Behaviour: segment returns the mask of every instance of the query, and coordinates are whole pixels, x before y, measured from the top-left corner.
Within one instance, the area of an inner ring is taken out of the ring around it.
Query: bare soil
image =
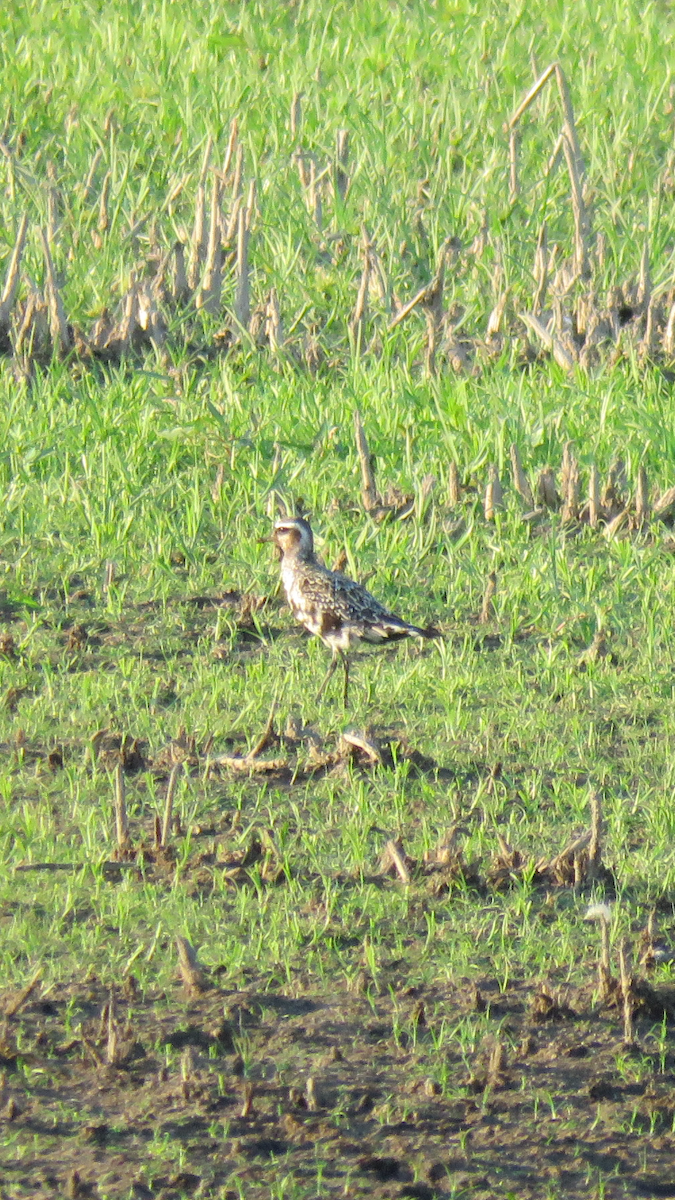
[[[204,992],[189,995],[178,981],[171,993],[142,994],[131,976],[112,994],[92,975],[33,995],[2,1026],[2,1196],[10,1200],[28,1196],[155,1197],[269,1195],[273,1182],[292,1181],[291,1195],[406,1197],[675,1196],[675,1054],[658,1052],[653,1021],[636,1021],[638,1047],[624,1048],[617,1009],[594,1006],[590,992],[558,992],[516,980],[502,993],[495,980],[455,981],[425,989],[408,986],[400,964],[392,962],[375,984],[364,972],[353,988],[323,990],[300,976],[293,990],[226,990],[209,981]],[[435,1047],[442,1024],[475,1021],[476,1043],[464,1053]],[[11,1011],[12,997],[4,995],[4,1010]]]

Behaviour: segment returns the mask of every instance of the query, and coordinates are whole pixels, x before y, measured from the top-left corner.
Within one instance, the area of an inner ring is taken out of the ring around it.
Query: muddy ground
[[[412,985],[408,960],[379,963],[376,979],[365,969],[351,979],[324,981],[288,964],[288,986],[265,974],[245,976],[239,989],[221,986],[226,967],[188,986],[179,976],[167,990],[144,990],[129,974],[112,990],[83,966],[80,976],[23,994],[0,990],[0,1200],[55,1196],[178,1200],[183,1197],[389,1197],[566,1198],[675,1197],[675,1057],[673,997],[635,992],[635,1042],[626,1046],[618,987],[603,1005],[592,977],[584,989],[567,987],[562,978],[453,978]],[[215,778],[203,770],[210,748],[183,734],[154,754],[142,743],[107,730],[55,746],[33,744],[22,734],[0,748],[39,779],[95,752],[98,766],[133,777],[150,770],[165,793],[174,766],[203,778],[219,822],[191,829],[196,849],[182,867],[183,884],[194,897],[211,895],[214,873],[225,872],[232,887],[250,886],[249,867],[258,864],[258,887],[283,885],[283,864],[271,831],[257,830],[241,845],[231,812],[223,811],[219,779],[261,774],[284,788],[332,772],[389,770],[393,747],[417,773],[447,784],[462,772],[496,780],[502,763],[441,766],[385,730],[326,736],[270,719],[270,727],[222,741],[228,754],[215,756]],[[530,861],[504,843],[492,866],[477,873],[450,845],[435,859],[414,862],[400,846],[400,861],[372,861],[373,886],[392,887],[408,874],[424,898],[450,893],[458,879],[480,896],[520,878]],[[130,843],[111,847],[102,873],[113,884],[131,871],[139,881],[170,885],[175,875],[175,845],[185,832],[173,824],[171,845],[158,844],[154,810],[147,805],[129,823]],[[58,646],[45,645],[44,653],[72,655],[72,671],[99,670],[118,644],[141,646],[149,658],[148,627],[136,611],[116,628],[80,623],[48,631]],[[230,643],[215,646],[216,657],[255,655],[261,649],[251,610],[235,592],[222,597],[192,598],[188,632],[175,623],[182,654],[212,627],[214,609],[231,600],[237,630]],[[582,859],[570,851],[542,861],[530,882],[542,889],[572,889]],[[86,863],[17,863],[15,871],[83,869]],[[174,703],[173,688],[156,696],[157,706]],[[613,876],[607,871],[603,890],[613,896]],[[19,657],[12,641],[6,640],[4,654]],[[0,914],[11,922],[13,900]]]
[[[350,990],[323,992],[301,975],[292,989],[260,991],[253,979],[244,991],[221,990],[215,976],[191,996],[179,980],[170,993],[142,993],[131,975],[111,994],[92,975],[40,992],[39,987],[2,1026],[2,1198],[72,1196],[160,1198],[256,1195],[418,1197],[675,1196],[675,1055],[659,1044],[659,1026],[647,1017],[636,1022],[637,1045],[624,1047],[619,1012],[593,1003],[592,993],[512,981],[503,993],[495,980],[453,981],[426,989],[407,987],[404,964],[390,963],[375,986],[365,973]],[[442,1026],[465,1020],[475,1033],[464,1052],[435,1048]],[[16,1007],[16,994],[3,996],[5,1013]]]

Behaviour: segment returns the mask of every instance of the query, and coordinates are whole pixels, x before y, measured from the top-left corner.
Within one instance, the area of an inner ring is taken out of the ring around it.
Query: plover
[[[420,628],[392,614],[361,585],[340,572],[328,569],[316,558],[311,526],[305,518],[291,517],[276,520],[272,539],[281,553],[281,576],[289,605],[296,620],[312,634],[319,636],[332,652],[332,659],[316,699],[321,697],[340,659],[344,669],[344,706],[348,704],[349,670],[348,650],[361,640],[376,644],[412,636],[427,638],[442,636],[433,627]]]

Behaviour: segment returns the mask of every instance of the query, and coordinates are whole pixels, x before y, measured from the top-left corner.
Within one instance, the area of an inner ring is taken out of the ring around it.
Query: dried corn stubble
[[[672,353],[675,305],[670,293],[667,298],[656,296],[650,279],[649,246],[645,243],[638,279],[620,289],[621,299],[605,314],[598,310],[592,286],[579,293],[578,281],[604,262],[601,237],[592,255],[590,251],[590,212],[584,186],[584,171],[568,84],[559,64],[553,62],[541,76],[514,113],[509,126],[513,148],[520,119],[548,82],[555,78],[565,126],[558,145],[568,164],[575,221],[574,251],[552,283],[554,321],[548,320],[544,307],[557,249],[548,252],[545,227],[539,229],[535,251],[534,286],[531,311],[522,315],[536,339],[568,371],[578,361],[589,370],[604,359],[606,342],[620,354],[632,352],[629,344],[616,344],[629,309],[628,325],[639,325],[639,349],[647,360]],[[116,337],[108,348],[108,358],[163,345],[169,324],[161,310],[165,304],[183,302],[193,293],[195,309],[216,315],[223,312],[221,290],[226,277],[224,248],[237,237],[237,269],[234,310],[241,327],[247,329],[253,307],[239,213],[242,203],[243,152],[235,119],[231,126],[222,170],[211,169],[212,139],[206,143],[200,172],[194,182],[194,202],[189,267],[178,264],[172,302],[165,281],[154,290],[159,312],[152,337]],[[418,305],[422,307],[427,325],[425,364],[428,375],[448,368],[465,374],[480,369],[473,350],[480,342],[473,334],[460,337],[442,311],[443,259],[456,240],[448,238],[441,248],[433,280],[393,314],[390,324],[393,329]],[[337,133],[335,157],[329,167],[320,168],[313,156],[301,150],[298,159],[305,195],[317,227],[322,223],[322,188],[328,172],[332,172],[334,194],[344,202],[348,191],[348,139],[345,129]],[[87,346],[102,350],[100,336],[85,329],[73,340],[61,297],[61,281],[55,286],[48,265],[49,283],[47,293],[52,344],[61,355],[75,351],[87,358]],[[495,242],[495,304],[487,322],[486,339],[482,347],[487,360],[504,339],[515,342],[519,335],[505,320],[506,288],[498,247]],[[118,217],[117,197],[112,197],[112,170],[106,170],[101,183],[95,237],[99,246],[115,234]],[[63,197],[53,169],[47,166],[48,225],[45,238],[53,255],[62,236]],[[388,306],[388,286],[373,247],[363,269],[368,276],[367,294]],[[16,300],[17,273],[9,266],[14,285],[0,300],[0,330],[7,329],[10,312]],[[172,181],[159,218],[179,199],[191,176],[184,175]],[[296,94],[292,105],[291,132],[297,148],[302,132],[301,96]],[[90,197],[104,155],[100,147],[90,165],[83,192]],[[136,240],[151,214],[136,213],[127,239]],[[221,204],[223,189],[232,182],[232,208],[226,221]],[[152,256],[163,231],[153,218],[150,236]],[[491,241],[484,219],[479,239],[481,255]],[[21,348],[27,366],[33,357],[26,335]],[[268,336],[260,344],[276,353],[279,341]],[[366,309],[362,305],[351,325],[361,329]],[[467,268],[459,266],[454,283],[459,287]],[[188,343],[192,332],[187,322],[179,326]],[[143,279],[148,262],[137,266],[137,279]],[[251,227],[251,204],[248,200],[245,231]],[[5,340],[0,336],[0,352],[12,352]],[[321,365],[308,356],[307,365],[314,369]],[[21,259],[20,236],[14,248]],[[344,313],[343,329],[345,333],[350,319]],[[227,347],[214,343],[212,349],[220,352]],[[114,141],[116,126],[108,123]],[[347,350],[345,336],[339,355]],[[381,343],[376,334],[372,348]]]
[[[392,321],[393,328],[418,304],[424,309],[427,326],[426,366],[428,373],[436,373],[441,362],[460,372],[473,370],[475,340],[464,338],[459,341],[450,323],[444,335],[445,322],[440,305],[441,289],[430,285],[417,294],[411,302],[397,311]],[[212,222],[203,263],[199,262],[201,284],[195,285],[195,307],[216,314],[221,310],[220,294],[223,260]],[[246,327],[251,313],[246,222],[240,220],[241,202],[239,197],[231,214],[227,237],[238,228],[235,313],[242,326]],[[185,303],[193,290],[185,268],[182,248],[175,251],[174,279],[170,293],[161,276],[154,291],[157,304]],[[386,285],[381,272],[374,268],[375,259],[371,255],[364,266],[358,304],[351,323],[354,330],[362,330],[365,318],[365,301],[368,294],[376,294],[378,298],[386,292]],[[571,366],[576,352],[567,334],[562,340],[549,332],[533,314],[523,314],[524,318],[542,342],[567,369]],[[59,310],[60,296],[57,289],[50,289],[50,323],[61,353],[70,346],[66,316]],[[506,300],[505,293],[490,318],[487,331],[488,341],[484,348],[488,358],[492,352],[490,342],[503,337],[499,331]],[[118,335],[109,339],[107,358],[113,359],[129,352],[134,339]],[[586,363],[591,350],[595,353],[600,342],[598,321],[588,326]],[[102,350],[100,330],[96,330],[89,336],[80,333],[78,345],[85,347],[89,344],[97,351]],[[191,260],[190,277],[197,280],[194,254]],[[147,345],[163,340],[158,336],[147,340]],[[443,350],[442,359],[437,358],[439,347]],[[261,345],[271,344],[268,337]],[[167,322],[160,318],[165,331]],[[142,340],[135,348],[142,348]],[[217,190],[217,178],[213,190]]]
[[[572,452],[571,443],[567,442],[564,448],[561,476],[561,489],[563,498],[562,515],[563,522],[573,522],[579,519],[579,492],[580,486],[578,461]]]
[[[510,450],[510,456],[512,468],[512,476],[514,488],[521,497],[530,511],[534,506],[534,501],[532,491],[528,480],[523,469],[519,451],[516,443],[512,443]]]
[[[484,500],[484,512],[486,521],[493,521],[496,515],[503,506],[503,491],[497,468],[493,463],[489,468],[487,485]]]
[[[180,973],[187,990],[192,993],[197,994],[204,992],[211,986],[200,963],[195,949],[185,937],[177,936],[175,940],[178,953]]]

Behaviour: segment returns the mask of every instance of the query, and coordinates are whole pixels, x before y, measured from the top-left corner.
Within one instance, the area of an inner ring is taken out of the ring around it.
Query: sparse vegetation
[[[355,5],[137,6],[11,6],[0,18],[0,251],[8,284],[0,302],[0,670],[1,1162],[5,1195],[134,1196],[667,1196],[673,1151],[675,864],[672,853],[675,451],[673,439],[673,90],[662,51],[672,43],[673,17],[666,5],[526,10],[514,5]],[[321,552],[444,641],[355,655],[348,719],[335,692],[313,702],[326,654],[289,619],[266,536],[278,505],[310,511]],[[519,120],[511,121],[535,80],[560,62]]]

